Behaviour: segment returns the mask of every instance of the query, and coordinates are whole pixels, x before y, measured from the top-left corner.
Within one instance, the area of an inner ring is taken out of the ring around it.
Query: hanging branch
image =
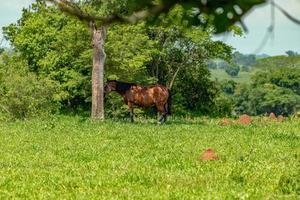
[[[285,10],[277,4],[273,1],[275,0],[271,0],[270,2],[271,8],[271,23],[267,30],[263,39],[261,43],[258,48],[254,51],[254,55],[255,54],[261,51],[264,46],[265,46],[267,42],[270,37],[271,34],[274,33],[275,21],[275,8],[276,8],[284,14],[288,19],[297,24],[300,25],[300,20],[295,18],[292,16]]]
[[[253,53],[253,54],[257,54],[258,53],[264,48],[267,43],[269,39],[271,34],[273,33],[275,25],[275,5],[273,0],[271,0],[270,4],[271,6],[271,22],[269,26],[270,27],[268,27],[263,39],[258,47]]]
[[[277,4],[272,1],[272,4],[278,9],[289,19],[295,23],[299,25],[300,25],[300,20],[295,18],[292,16],[285,10]]]

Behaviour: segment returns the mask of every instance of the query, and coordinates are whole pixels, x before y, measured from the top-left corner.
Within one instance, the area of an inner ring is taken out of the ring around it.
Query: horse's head
[[[117,81],[115,80],[108,80],[104,88],[104,94],[106,95],[110,93],[112,91],[116,91],[117,85]]]

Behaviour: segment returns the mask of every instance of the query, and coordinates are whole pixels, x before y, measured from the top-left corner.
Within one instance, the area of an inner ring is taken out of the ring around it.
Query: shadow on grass
[[[147,125],[147,124],[163,126],[180,125],[208,125],[209,123],[207,119],[192,119],[178,118],[174,118],[170,117],[165,123],[161,124],[158,123],[158,119],[154,118],[143,118],[139,117],[138,119],[137,117],[133,123],[131,123],[130,118],[106,118],[111,122],[113,122],[121,124],[126,124],[139,125],[139,124],[143,125]]]

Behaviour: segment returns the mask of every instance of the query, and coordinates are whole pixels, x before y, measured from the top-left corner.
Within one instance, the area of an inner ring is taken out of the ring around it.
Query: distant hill
[[[256,64],[252,67],[258,70],[268,70],[281,67],[300,67],[300,56],[272,56],[274,57],[269,57],[261,59],[258,60],[257,64]]]
[[[300,55],[296,56],[286,56],[282,55],[284,56],[270,56],[263,58],[258,59],[257,56],[256,64],[249,66],[248,65],[249,69],[250,70],[246,71],[241,70],[239,74],[235,77],[233,77],[227,74],[223,68],[219,66],[218,67],[214,69],[210,69],[210,71],[212,75],[212,79],[215,80],[219,81],[226,80],[232,80],[239,83],[249,83],[251,80],[251,76],[258,71],[267,71],[278,68],[283,67],[299,67],[300,69]],[[263,54],[261,55],[265,55],[267,54]]]

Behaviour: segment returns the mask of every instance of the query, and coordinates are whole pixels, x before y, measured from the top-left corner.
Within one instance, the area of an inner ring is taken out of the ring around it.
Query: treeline
[[[233,80],[229,80],[221,82],[221,87],[225,95],[233,114],[238,114],[261,115],[268,114],[273,112],[277,115],[283,115],[287,116],[298,112],[300,108],[300,56],[277,56],[273,57],[270,57],[258,60],[256,64],[252,66],[253,70],[249,75],[251,76],[251,83],[237,83]]]

